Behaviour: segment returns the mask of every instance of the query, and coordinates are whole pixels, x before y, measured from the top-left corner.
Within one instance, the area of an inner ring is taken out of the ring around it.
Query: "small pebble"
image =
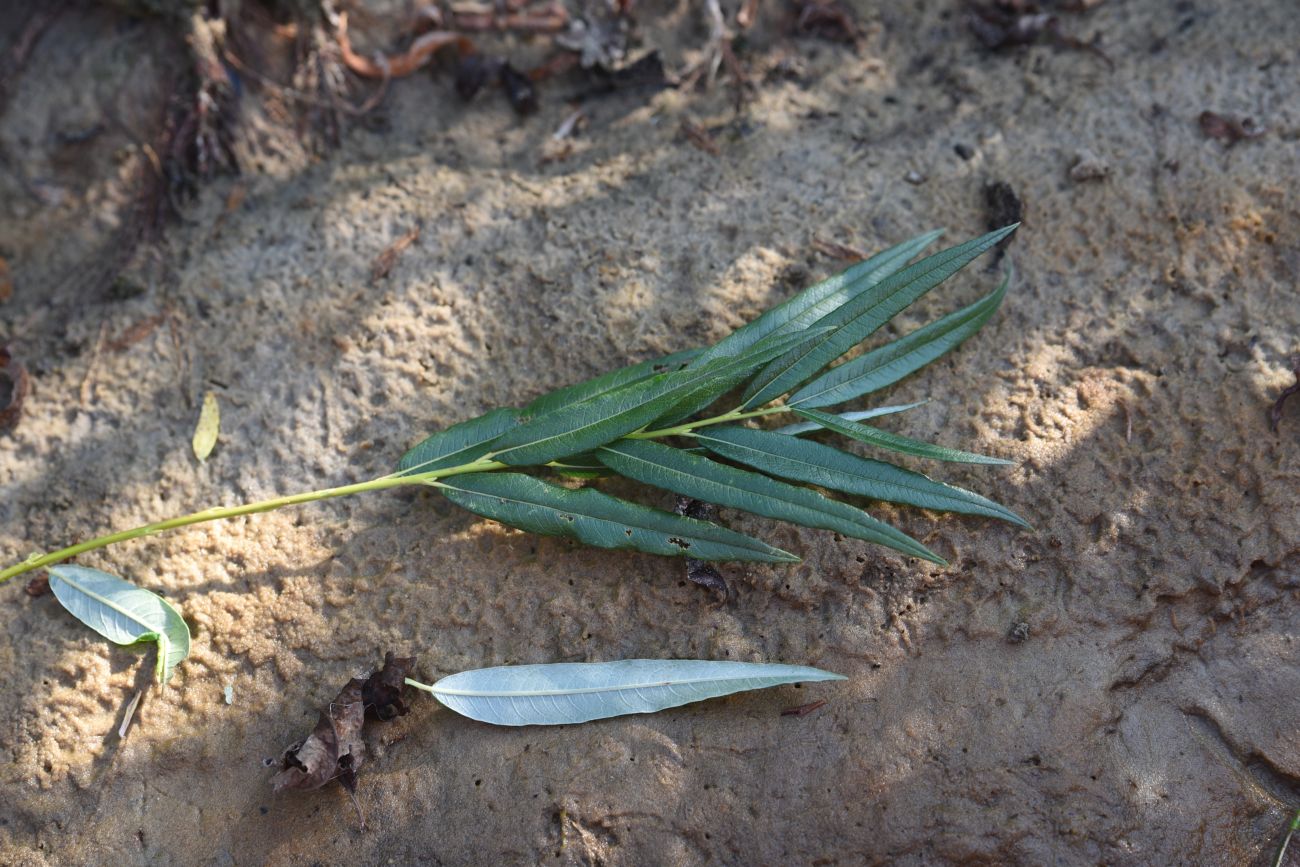
[[[1076,183],[1098,180],[1103,180],[1111,173],[1108,165],[1091,151],[1085,149],[1077,152],[1073,163],[1069,171],[1069,178]]]
[[[915,170],[909,170],[903,179],[908,183],[914,185],[918,185],[922,184],[927,180],[926,176]]]
[[[232,705],[234,696],[233,691],[233,685],[229,684],[225,685],[223,690],[224,700],[227,705]]]

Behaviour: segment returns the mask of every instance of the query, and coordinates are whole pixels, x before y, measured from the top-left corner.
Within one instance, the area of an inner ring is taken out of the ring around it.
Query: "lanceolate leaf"
[[[816,442],[766,431],[730,426],[705,429],[695,434],[699,442],[723,457],[760,468],[771,474],[869,498],[912,505],[922,508],[995,517],[1028,528],[1028,524],[1012,511],[977,494],[932,480],[923,475],[882,462],[856,456]]]
[[[920,401],[909,404],[885,406],[867,410],[854,411],[837,414],[834,417],[847,421],[859,421],[884,415],[902,412],[924,405],[927,401]],[[784,426],[775,430],[776,433],[788,435],[799,435],[810,432],[824,429],[823,425],[813,421],[805,421]]]
[[[902,267],[942,234],[942,230],[934,230],[897,245],[852,266],[843,272],[806,289],[737,330],[699,356],[693,364],[699,366],[715,358],[738,354],[768,335],[798,330],[811,324],[862,291],[873,286]]]
[[[507,465],[534,465],[588,451],[636,431],[679,404],[710,394],[715,399],[758,366],[807,340],[805,332],[772,337],[755,345],[740,356],[720,358],[704,366],[659,375],[615,390],[577,404],[545,413],[509,431],[493,444],[488,456]]]
[[[1014,231],[1018,224],[1014,224],[929,257],[888,277],[875,286],[857,295],[813,324],[817,326],[830,326],[833,330],[810,347],[801,347],[773,361],[758,374],[745,391],[744,406],[751,407],[765,404],[796,387],[865,338],[907,306]]]
[[[828,429],[868,444],[916,456],[944,461],[991,465],[1010,465],[1011,461],[943,447],[885,431],[815,410],[796,409],[796,413]]]
[[[168,683],[177,665],[188,656],[190,648],[190,632],[184,620],[170,604],[157,595],[106,572],[82,566],[64,564],[49,568],[49,586],[63,607],[84,624],[116,644],[129,645],[144,641],[158,641],[156,674],[160,683]]]
[[[547,483],[530,476],[515,473],[495,472],[454,476],[435,483],[447,498],[471,512],[523,530],[546,535],[568,536],[597,547],[634,549],[651,553],[720,561],[795,562],[800,558],[747,536],[715,525],[624,501],[591,489],[570,490]]]
[[[432,693],[443,705],[467,717],[492,724],[513,726],[573,724],[622,715],[648,713],[737,692],[800,682],[843,680],[843,676],[806,666],[694,660],[637,660],[597,663],[567,663],[494,667],[463,672],[446,677],[431,686],[416,684]]]
[[[494,410],[431,435],[404,454],[398,463],[398,472],[405,475],[456,466],[472,462],[487,453],[490,444],[508,430],[517,426],[519,413],[516,409],[504,408]]]
[[[950,351],[980,329],[998,307],[1004,295],[1012,275],[1009,270],[1007,276],[993,292],[974,303],[910,333],[901,338],[827,371],[798,390],[787,402],[789,406],[822,407],[845,402],[892,384]]]
[[[691,349],[625,367],[596,377],[585,382],[555,390],[539,397],[525,407],[523,415],[533,417],[594,398],[628,385],[665,373],[669,373],[683,368],[702,353],[702,349]]]
[[[809,489],[798,487],[749,471],[728,466],[654,442],[642,440],[624,440],[601,449],[596,455],[609,467],[624,476],[692,498],[808,527],[833,530],[842,534],[880,544],[941,564],[943,560],[907,535],[847,504],[831,500]]]

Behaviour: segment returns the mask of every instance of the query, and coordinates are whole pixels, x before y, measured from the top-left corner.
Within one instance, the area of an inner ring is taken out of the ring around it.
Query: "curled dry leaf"
[[[366,709],[372,711],[379,720],[386,721],[407,714],[410,709],[406,701],[409,689],[405,681],[410,674],[415,662],[413,657],[399,658],[391,650],[385,654],[384,666],[381,670],[370,675],[365,681],[361,689],[363,703]]]
[[[383,667],[365,678],[353,678],[321,713],[315,729],[306,739],[293,744],[282,753],[282,770],[271,780],[276,792],[288,789],[309,791],[317,789],[336,779],[350,792],[355,792],[358,771],[364,759],[365,747],[362,731],[368,709],[379,721],[387,721],[410,712],[405,699],[409,693],[405,681],[415,662],[414,658],[398,658],[391,651],[386,654]]]
[[[317,789],[336,779],[350,792],[355,791],[357,772],[364,759],[365,747],[361,735],[365,714],[362,692],[364,680],[354,677],[343,689],[335,699],[320,715],[318,723],[311,735],[286,749],[282,757],[283,768],[272,780],[275,791],[294,789],[306,791]]]

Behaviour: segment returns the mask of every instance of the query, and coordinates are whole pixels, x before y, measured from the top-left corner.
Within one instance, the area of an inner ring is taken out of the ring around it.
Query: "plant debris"
[[[1277,434],[1282,416],[1284,405],[1288,398],[1295,394],[1300,393],[1300,355],[1295,355],[1292,360],[1293,370],[1297,382],[1283,390],[1273,405],[1270,412],[1270,421],[1273,432]]]
[[[821,699],[801,705],[784,709],[780,713],[781,716],[792,716],[803,717],[819,709],[827,704],[827,700]]]
[[[539,107],[539,101],[536,88],[528,76],[518,71],[508,62],[501,64],[498,73],[498,78],[510,104],[518,115],[529,115],[535,113]]]
[[[329,705],[321,711],[316,727],[306,739],[292,744],[283,752],[281,760],[282,769],[271,780],[276,793],[288,789],[312,791],[336,780],[355,798],[358,771],[364,761],[366,749],[362,735],[366,718],[385,722],[408,713],[406,678],[415,664],[415,658],[399,658],[389,650],[381,669],[364,678],[352,678]]]
[[[377,672],[371,674],[362,685],[361,695],[365,708],[381,721],[388,721],[408,713],[410,708],[406,701],[409,687],[404,683],[415,663],[415,657],[398,658],[390,651],[386,653],[383,667]]]
[[[686,566],[687,578],[694,583],[720,595],[723,603],[730,598],[730,587],[720,572],[712,563],[688,558]],[[704,521],[715,521],[717,516],[717,506],[679,495],[673,508],[676,514]]]
[[[795,4],[796,17],[792,29],[795,34],[814,37],[829,41],[858,46],[862,37],[862,32],[851,9],[839,0],[798,0]]]
[[[860,249],[834,242],[827,241],[814,237],[810,245],[817,251],[831,258],[854,263],[863,261],[868,257],[866,253]]]
[[[715,157],[721,156],[721,151],[713,137],[708,131],[699,125],[687,119],[682,119],[680,127],[681,131],[688,141],[697,148]]]
[[[14,286],[8,263],[4,257],[0,257],[0,303],[7,301],[12,297]]]
[[[296,742],[286,749],[282,756],[282,770],[271,780],[276,792],[288,789],[309,791],[317,789],[336,779],[350,792],[355,792],[358,771],[364,760],[365,746],[360,734],[366,713],[362,695],[363,679],[353,678],[321,714],[318,723],[312,733],[305,740]]]
[[[421,229],[418,225],[387,247],[377,256],[372,265],[370,279],[372,285],[389,275],[399,256],[419,238]]]
[[[998,180],[985,185],[984,192],[986,218],[990,226],[997,225],[1004,225],[1021,222],[1024,216],[1024,203],[1007,181]],[[1008,245],[1010,239],[1006,238],[995,247],[996,256],[995,265]]]
[[[30,597],[37,598],[51,593],[48,574],[43,573],[33,578],[25,585],[25,593]]]
[[[1086,51],[1096,55],[1113,67],[1113,62],[1098,47],[1096,38],[1086,42],[1063,32],[1057,15],[1042,11],[1041,5],[1033,0],[996,0],[990,3],[969,3],[968,27],[990,52],[1035,44],[1044,36],[1054,47]],[[1074,12],[1088,9],[1088,0],[1083,0],[1067,8]]]
[[[8,347],[0,347],[0,431],[13,428],[19,420],[29,383],[28,375],[25,366],[14,360]]]
[[[1267,129],[1259,125],[1250,117],[1235,117],[1224,115],[1211,111],[1203,111],[1197,120],[1203,134],[1207,137],[1216,139],[1224,143],[1226,147],[1231,147],[1243,140],[1258,138],[1266,134]]]

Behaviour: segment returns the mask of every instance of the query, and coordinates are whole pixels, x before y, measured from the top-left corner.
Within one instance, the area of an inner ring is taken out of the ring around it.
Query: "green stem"
[[[747,412],[737,409],[724,414],[706,419],[686,423],[672,427],[629,434],[627,438],[644,439],[654,439],[670,436],[688,436],[696,429],[703,427],[720,424],[788,411],[784,404]]]
[[[491,461],[480,460],[469,464],[398,477],[387,476],[359,483],[297,494],[237,506],[212,508],[187,515],[102,536],[46,554],[38,554],[0,572],[0,583],[18,575],[40,568],[59,563],[83,553],[102,548],[115,543],[148,536],[191,525],[277,509],[282,507],[413,484],[423,484],[446,476],[499,469],[505,465]]]
[[[431,483],[440,478],[461,474],[502,469],[507,465],[485,457],[464,465],[416,473],[407,470],[359,483],[297,494],[237,506],[212,508],[187,515],[102,536],[45,554],[35,554],[23,561],[0,572],[0,583],[27,572],[62,562],[78,555],[120,542],[153,535],[191,525],[262,512],[304,503],[408,485]],[[750,411],[738,408],[718,416],[651,431],[639,431],[628,436],[637,439],[655,439],[671,436],[688,436],[699,428],[787,411],[785,406],[778,405]]]
[[[1271,867],[1279,867],[1283,864],[1290,841],[1297,830],[1300,830],[1300,810],[1293,817],[1286,833],[1279,846],[1271,863]]]

